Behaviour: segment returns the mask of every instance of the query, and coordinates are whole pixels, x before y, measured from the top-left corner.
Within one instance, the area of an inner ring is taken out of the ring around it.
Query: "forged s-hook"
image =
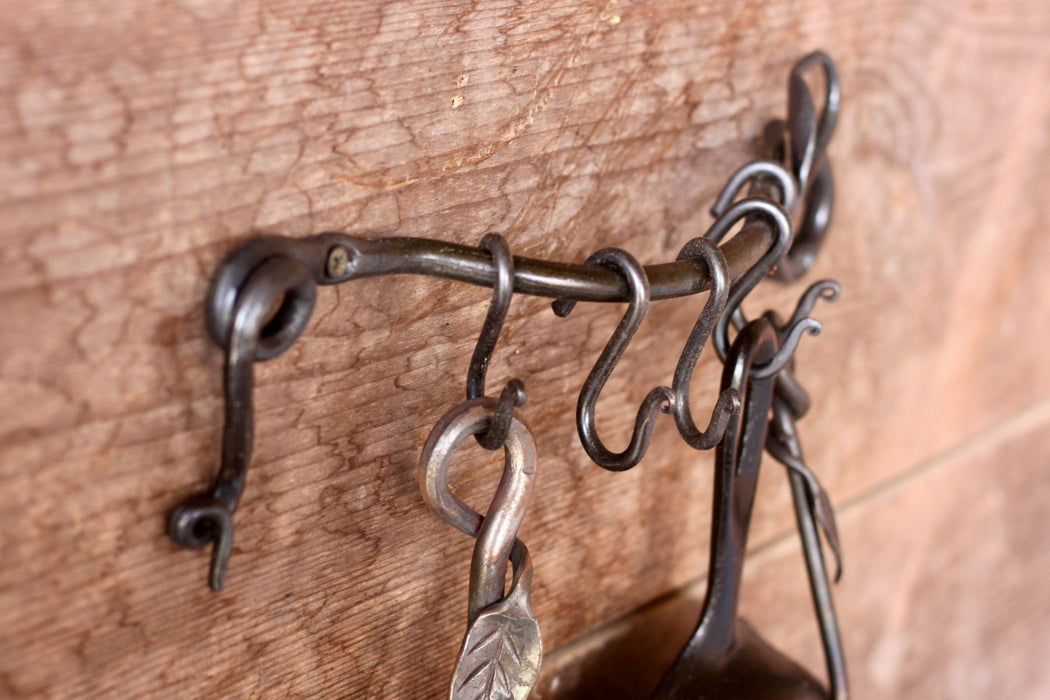
[[[774,237],[770,246],[760,259],[745,272],[730,289],[725,309],[716,322],[712,335],[713,344],[720,359],[725,362],[730,345],[729,330],[730,321],[739,310],[743,300],[769,273],[789,246],[791,239],[791,229],[789,220],[783,208],[770,200],[759,198],[748,198],[732,204],[718,217],[703,237],[715,244],[719,244],[732,227],[747,216],[759,216],[765,218],[772,226]]]
[[[648,311],[650,289],[644,268],[632,255],[620,249],[606,247],[591,255],[584,264],[609,266],[620,272],[627,281],[632,296],[628,308],[585,381],[577,405],[577,425],[579,436],[585,450],[592,460],[600,466],[611,471],[624,471],[637,465],[647,451],[658,412],[667,412],[677,399],[669,387],[659,386],[649,391],[637,413],[630,443],[624,451],[617,453],[610,451],[598,437],[595,419],[595,409],[598,397]],[[567,317],[576,304],[571,300],[557,300],[551,306],[560,317]]]
[[[493,295],[482,329],[475,346],[468,371],[466,386],[466,399],[475,399],[484,395],[487,369],[502,330],[513,293],[514,269],[513,257],[504,236],[496,233],[488,233],[482,239],[478,247],[490,252],[497,274],[493,289]],[[512,379],[504,388],[490,419],[489,429],[475,435],[478,444],[489,450],[496,450],[504,445],[514,408],[522,406],[526,399],[524,384],[518,379]]]
[[[702,432],[696,425],[692,416],[689,398],[691,379],[705,343],[725,309],[729,291],[729,277],[726,261],[717,245],[702,237],[689,241],[681,250],[677,259],[701,259],[704,263],[711,281],[711,291],[699,317],[695,323],[677,364],[672,384],[675,400],[673,404],[675,421],[682,438],[694,449],[703,450],[711,449],[721,440],[732,416],[740,410],[741,404],[740,392],[730,387],[721,393],[713,409],[708,427]]]

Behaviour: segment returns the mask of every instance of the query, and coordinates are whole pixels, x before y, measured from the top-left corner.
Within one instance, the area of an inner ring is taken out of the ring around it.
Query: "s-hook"
[[[472,399],[484,396],[487,370],[492,354],[500,336],[513,293],[514,263],[509,246],[502,235],[490,232],[482,238],[479,247],[492,255],[497,274],[493,289],[493,295],[482,330],[478,337],[469,367],[466,386],[466,399]],[[514,408],[523,406],[527,398],[523,383],[518,379],[512,379],[504,388],[492,415],[490,429],[475,435],[478,444],[489,450],[497,450],[504,445]]]
[[[715,405],[708,427],[702,432],[693,421],[690,403],[690,387],[693,373],[705,343],[725,309],[729,290],[728,272],[724,257],[715,244],[703,237],[690,240],[679,253],[678,259],[702,260],[711,280],[711,292],[686,342],[676,367],[672,384],[675,399],[673,404],[675,421],[682,438],[694,449],[703,450],[711,449],[721,440],[732,416],[740,410],[741,398],[738,392],[730,387],[721,393]]]
[[[535,445],[527,425],[512,415],[504,443],[505,459],[501,481],[484,518],[450,491],[448,485],[448,472],[453,454],[466,437],[488,430],[492,411],[499,407],[494,399],[483,397],[464,401],[445,414],[435,426],[427,440],[420,460],[419,479],[422,494],[435,514],[459,530],[476,538],[471,565],[467,630],[449,688],[449,700],[502,697],[525,700],[537,678],[542,658],[542,639],[530,602],[532,568],[527,547],[517,537],[533,488],[536,469]],[[510,592],[503,596],[508,564],[514,569]]]
[[[675,403],[675,394],[669,387],[657,386],[649,392],[637,412],[630,442],[626,449],[618,453],[610,451],[597,435],[595,413],[598,397],[648,311],[650,289],[644,268],[635,258],[625,251],[608,247],[591,255],[586,261],[585,265],[600,265],[612,267],[621,273],[627,281],[631,292],[631,300],[628,308],[585,381],[577,402],[577,426],[580,439],[585,451],[596,464],[610,471],[625,471],[638,464],[648,448],[657,415],[661,412],[668,412]],[[552,305],[555,315],[567,317],[576,304],[574,300],[557,300]]]
[[[775,232],[774,241],[758,261],[745,272],[732,287],[724,310],[717,320],[713,333],[713,343],[719,358],[725,361],[730,344],[728,327],[732,319],[741,313],[740,308],[744,299],[770,272],[788,249],[791,241],[790,223],[783,208],[769,200],[757,198],[747,198],[731,205],[720,215],[704,235],[705,239],[718,244],[737,222],[747,217],[761,216],[767,219]],[[764,367],[755,367],[751,370],[753,375],[764,377],[776,374],[790,358],[802,333],[807,332],[814,335],[820,332],[821,324],[814,319],[803,317],[794,322],[787,331],[789,338],[777,351],[777,355],[769,359]]]

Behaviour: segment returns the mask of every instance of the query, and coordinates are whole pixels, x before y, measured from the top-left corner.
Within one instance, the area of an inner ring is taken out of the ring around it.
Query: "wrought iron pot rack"
[[[688,404],[688,382],[708,335],[724,363],[729,348],[728,327],[743,328],[747,322],[739,308],[746,294],[766,276],[788,283],[799,278],[812,266],[828,230],[834,199],[833,175],[826,150],[836,125],[841,97],[835,65],[826,54],[817,51],[801,59],[789,74],[787,119],[771,121],[764,134],[763,158],[744,165],[731,176],[710,210],[715,222],[703,237],[690,240],[676,261],[642,266],[624,251],[601,250],[581,265],[511,255],[503,238],[490,233],[478,248],[419,237],[363,238],[331,231],[299,239],[267,235],[249,240],[229,255],[215,277],[207,302],[207,325],[214,340],[227,351],[224,371],[225,413],[221,466],[212,489],[183,501],[170,515],[168,532],[177,543],[192,549],[213,545],[209,586],[222,590],[233,542],[233,516],[243,491],[252,447],[253,363],[279,356],[295,342],[309,322],[318,286],[383,275],[424,274],[494,288],[494,298],[468,376],[468,400],[484,395],[484,375],[512,292],[554,298],[554,312],[566,316],[576,301],[630,302],[629,310],[583,387],[577,418],[581,439],[591,458],[611,471],[631,468],[642,457],[657,411],[672,412],[685,441],[699,449],[710,449],[720,441],[730,416],[741,410],[740,394],[732,388],[722,392],[705,432],[695,427]],[[793,422],[808,410],[809,399],[792,374],[792,353],[803,333],[817,334],[821,324],[807,316],[819,298],[837,298],[838,284],[825,280],[810,287],[789,322],[774,324],[782,337],[775,356],[749,369],[751,376],[775,381],[777,402],[771,432],[779,435],[779,447],[767,446],[768,451],[792,470],[792,489],[798,511],[808,508],[813,517],[799,524],[834,687],[836,672],[845,686],[841,655],[816,524],[821,526],[837,558],[838,548],[830,505],[794,443]],[[593,404],[651,301],[691,295],[710,289],[711,293],[680,360],[672,387],[654,388],[638,413],[631,449],[618,455],[610,454],[593,433]],[[524,401],[523,388],[515,380],[503,391],[488,431],[477,437],[489,450],[502,447],[514,407]],[[807,78],[818,67],[823,75],[823,104],[819,116]],[[740,223],[739,233],[720,243]]]

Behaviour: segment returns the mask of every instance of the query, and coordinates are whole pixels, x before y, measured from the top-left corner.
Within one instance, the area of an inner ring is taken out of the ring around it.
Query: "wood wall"
[[[2,0],[0,51],[0,696],[33,698],[440,697],[463,635],[471,540],[434,519],[420,499],[414,469],[430,426],[457,401],[488,291],[428,278],[382,278],[322,289],[307,333],[286,355],[257,367],[257,441],[225,592],[206,589],[207,553],[182,550],[165,536],[165,513],[215,475],[221,423],[221,353],[205,335],[202,300],[219,260],[253,232],[301,235],[333,228],[362,236],[415,235],[475,244],[486,231],[503,231],[516,253],[575,262],[602,246],[622,246],[645,262],[666,261],[710,223],[706,211],[726,175],[750,157],[764,121],[785,112],[786,75],[795,59],[820,46],[838,61],[844,92],[843,115],[831,149],[840,192],[832,236],[810,278],[839,278],[844,299],[817,309],[826,331],[799,349],[799,375],[814,396],[814,410],[800,426],[808,455],[839,507],[848,567],[837,595],[857,698],[1044,697],[1050,692],[1050,542],[1044,527],[1050,495],[1050,366],[1042,349],[1050,340],[1050,6],[1043,2],[700,1],[537,3],[149,0],[105,4]],[[647,459],[631,473],[609,474],[588,463],[572,425],[577,390],[622,309],[585,303],[568,319],[553,318],[545,299],[516,298],[489,377],[525,379],[540,458],[538,489],[522,534],[536,561],[534,601],[549,655],[537,698],[637,696],[686,634],[702,590],[710,512],[710,455],[691,452],[664,418]],[[779,646],[821,671],[785,480],[771,462],[760,485],[745,613]],[[617,448],[647,390],[667,381],[700,305],[689,299],[656,303],[598,405],[600,432]],[[465,448],[456,486],[474,504],[487,502],[498,470],[490,454]],[[789,311],[802,287],[765,284],[747,306]],[[647,632],[654,641],[622,663],[587,667],[603,650]],[[695,405],[710,405],[720,369],[712,354],[699,366]]]

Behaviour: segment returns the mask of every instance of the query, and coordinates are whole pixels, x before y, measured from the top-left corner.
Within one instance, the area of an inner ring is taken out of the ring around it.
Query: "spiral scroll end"
[[[209,496],[196,496],[185,501],[174,509],[169,517],[168,534],[175,542],[189,549],[200,549],[209,543],[213,544],[212,556],[209,574],[209,587],[216,592],[223,590],[226,581],[234,531],[231,512],[219,500]]]

